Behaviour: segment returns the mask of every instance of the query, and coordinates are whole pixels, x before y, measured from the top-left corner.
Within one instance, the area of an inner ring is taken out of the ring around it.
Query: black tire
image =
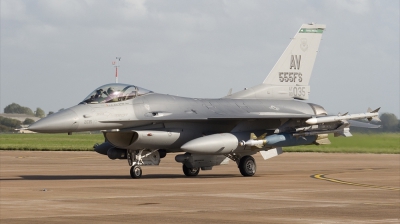
[[[200,170],[200,168],[189,168],[184,164],[183,163],[182,169],[184,174],[189,177],[197,176]]]
[[[136,166],[132,166],[130,170],[130,174],[133,179],[137,179],[141,178],[142,174],[142,170],[140,166],[134,165]]]
[[[160,159],[166,157],[167,153],[165,149],[160,149],[158,150],[160,157]]]
[[[251,156],[245,156],[240,159],[239,167],[240,173],[244,176],[253,176],[256,172],[256,164],[254,158]]]

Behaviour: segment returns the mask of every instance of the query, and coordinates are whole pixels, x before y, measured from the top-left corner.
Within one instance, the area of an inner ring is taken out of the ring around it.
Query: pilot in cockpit
[[[98,89],[97,91],[96,89],[96,93],[94,97],[95,99],[96,97],[96,99],[101,97],[103,92],[103,90],[102,89]]]
[[[110,87],[107,89],[108,90],[104,92],[107,96],[105,100],[103,101],[106,102],[114,102],[119,101],[118,96],[120,92],[119,90],[116,91],[113,87]]]
[[[111,87],[110,86],[107,90],[107,95],[109,96],[113,94],[114,93],[114,89]]]
[[[82,101],[81,103],[91,104],[104,103],[109,103],[128,100],[132,99],[139,96],[147,94],[153,92],[148,90],[131,85],[121,84],[108,84],[97,88]]]

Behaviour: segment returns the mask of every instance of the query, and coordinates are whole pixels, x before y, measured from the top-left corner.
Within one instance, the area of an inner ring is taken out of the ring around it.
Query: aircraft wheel
[[[197,176],[200,170],[200,168],[188,168],[184,163],[182,167],[182,168],[185,175],[189,177],[192,176]]]
[[[130,174],[132,178],[137,179],[141,178],[142,174],[142,168],[141,170],[140,166],[134,165],[136,166],[132,166],[130,170]]]
[[[240,159],[239,167],[240,173],[244,176],[253,176],[256,172],[256,164],[254,158],[251,156],[245,156]]]

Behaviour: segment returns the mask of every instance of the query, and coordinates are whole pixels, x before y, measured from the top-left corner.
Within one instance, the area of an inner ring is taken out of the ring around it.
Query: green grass
[[[329,139],[332,144],[328,145],[311,145],[291,147],[284,147],[284,152],[313,152],[336,153],[367,153],[390,154],[400,154],[400,134],[398,133],[367,134],[353,133],[353,137],[333,137],[333,135],[329,135]]]
[[[93,145],[96,143],[100,143],[104,142],[104,138],[102,134],[80,134],[73,133],[72,135],[64,134],[0,134],[0,150],[26,150],[49,151],[89,151],[93,150]]]
[[[56,151],[60,150],[65,151],[92,151],[94,143],[102,143],[104,139],[102,134],[91,134],[73,133],[73,135],[61,134],[0,134],[0,150],[26,150],[49,151]],[[311,145],[291,147],[284,147],[284,152],[313,152],[336,153],[373,153],[396,154],[400,154],[400,134],[396,133],[374,134],[364,134],[352,133],[355,135],[349,138],[341,137],[334,138],[331,134],[329,138],[332,144],[328,145]]]

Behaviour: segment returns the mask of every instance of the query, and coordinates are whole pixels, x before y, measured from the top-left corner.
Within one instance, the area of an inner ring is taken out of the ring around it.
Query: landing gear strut
[[[127,152],[127,156],[128,164],[131,166],[130,171],[130,176],[135,179],[139,179],[142,175],[142,171],[141,166],[158,165],[160,162],[160,153],[156,150],[142,149],[140,150],[128,150]]]
[[[244,176],[253,176],[256,172],[256,164],[254,158],[251,156],[248,155],[241,158],[238,166],[239,166],[240,173]]]
[[[188,167],[184,164],[183,163],[182,169],[185,175],[189,177],[193,176],[197,176],[200,170],[200,168],[190,168]]]

